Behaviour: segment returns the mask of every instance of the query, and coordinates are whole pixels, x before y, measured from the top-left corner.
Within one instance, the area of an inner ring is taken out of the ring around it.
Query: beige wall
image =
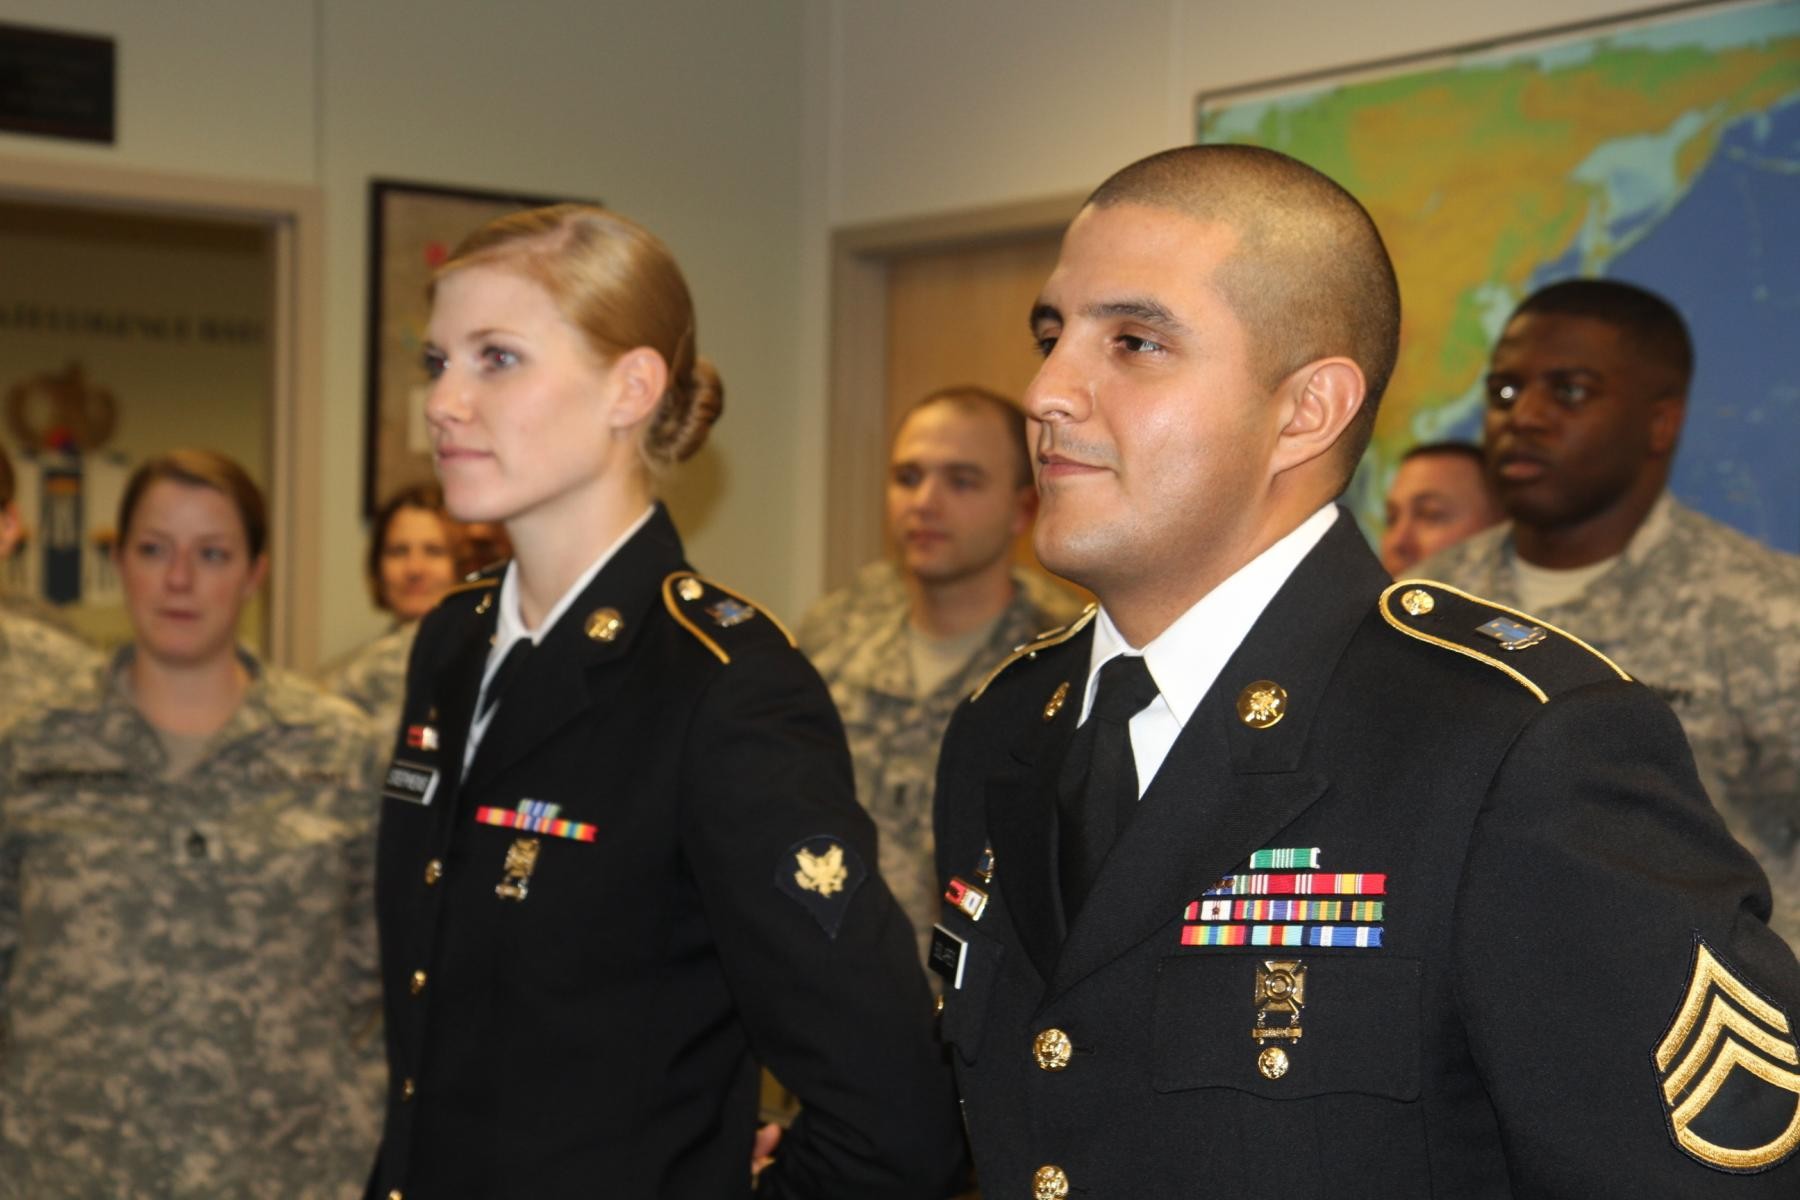
[[[175,5],[128,0],[0,0],[0,19],[115,36],[119,54],[119,143],[102,148],[0,134],[0,154],[320,187],[326,204],[324,488],[316,519],[324,536],[324,653],[331,656],[378,628],[359,578],[366,192],[370,175],[601,199],[646,223],[670,242],[689,275],[700,310],[700,350],[717,360],[727,384],[727,410],[711,446],[672,495],[697,564],[787,613],[795,606],[794,563],[814,556],[784,516],[795,510],[803,476],[792,463],[799,282],[803,25],[798,0],[717,5],[709,0],[541,0],[506,6],[476,0],[400,3],[389,0],[187,0]]]
[[[1647,7],[1618,0],[1522,0],[1503,6],[1462,2],[1423,6],[1408,0],[1267,0],[1256,4],[1211,0],[1001,0],[865,0],[842,4],[821,0],[808,8],[828,60],[811,64],[827,93],[831,116],[826,167],[830,222],[849,224],[1030,200],[1084,190],[1135,157],[1192,139],[1192,102],[1198,92],[1527,32]]]
[[[802,310],[809,330],[826,322],[831,229],[1044,199],[1085,191],[1134,158],[1192,139],[1194,96],[1200,92],[1553,27],[1646,7],[1617,0],[1519,0],[1506,6],[1460,2],[1424,6],[1408,0],[1266,0],[1262,3],[1197,0],[861,0],[853,4],[816,0],[808,6],[808,87],[818,97],[806,190],[816,210],[808,221]],[[810,423],[825,420],[826,354],[821,343],[802,346],[802,407]],[[823,474],[809,471],[804,487],[823,495]],[[812,586],[822,577],[822,558],[810,566]],[[822,532],[807,543],[822,547]]]

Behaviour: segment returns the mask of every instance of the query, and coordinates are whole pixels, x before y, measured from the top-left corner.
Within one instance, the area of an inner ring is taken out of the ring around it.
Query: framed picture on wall
[[[1683,501],[1783,550],[1800,550],[1800,475],[1791,468],[1792,448],[1800,443],[1800,369],[1789,349],[1800,293],[1800,180],[1791,151],[1800,138],[1800,5],[1789,0],[1674,5],[1510,39],[1199,95],[1194,140],[1255,144],[1283,151],[1321,170],[1363,201],[1383,234],[1399,274],[1404,320],[1399,364],[1379,414],[1375,437],[1349,496],[1366,527],[1378,527],[1383,494],[1403,452],[1418,442],[1479,439],[1488,353],[1514,306],[1542,286],[1576,276],[1617,278],[1662,294],[1682,312],[1697,346],[1697,365],[1671,488]]]
[[[423,409],[425,381],[421,361],[428,311],[426,289],[432,274],[464,236],[487,221],[510,212],[557,203],[563,199],[375,178],[370,183],[366,430],[364,486],[364,514],[373,514],[384,498],[404,487],[434,479]]]

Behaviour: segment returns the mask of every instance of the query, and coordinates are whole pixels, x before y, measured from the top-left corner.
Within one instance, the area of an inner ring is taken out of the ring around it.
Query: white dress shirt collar
[[[652,504],[645,512],[596,558],[570,586],[535,630],[526,628],[519,606],[516,561],[507,565],[500,588],[496,626],[482,676],[481,689],[485,690],[512,645],[520,639],[529,639],[535,646],[550,631],[614,556],[648,521],[656,510]],[[466,771],[498,708],[497,704],[473,720],[465,749],[463,764]]]
[[[582,594],[621,547],[645,525],[655,511],[653,504],[587,567],[565,592],[535,629],[527,629],[519,605],[516,563],[508,563],[501,585],[496,628],[490,660],[490,669],[502,658],[513,642],[524,636],[537,644]]]
[[[1328,503],[1202,598],[1141,650],[1130,646],[1102,606],[1096,618],[1080,718],[1085,723],[1091,709],[1101,667],[1119,654],[1142,654],[1160,696],[1132,720],[1130,729],[1141,795],[1187,722],[1273,597],[1339,517],[1335,503]]]

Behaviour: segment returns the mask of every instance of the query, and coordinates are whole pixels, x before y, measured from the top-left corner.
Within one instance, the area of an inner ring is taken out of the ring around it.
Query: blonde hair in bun
[[[455,271],[479,265],[516,271],[545,289],[565,319],[581,332],[598,360],[609,364],[628,351],[643,346],[658,352],[669,369],[669,384],[638,441],[639,455],[653,475],[697,453],[723,409],[723,384],[713,364],[697,355],[693,303],[686,283],[669,249],[646,229],[622,215],[594,205],[562,204],[504,215],[470,233],[434,273],[433,284]]]

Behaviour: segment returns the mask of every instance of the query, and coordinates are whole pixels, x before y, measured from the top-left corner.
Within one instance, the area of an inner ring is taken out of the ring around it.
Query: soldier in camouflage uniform
[[[442,490],[435,484],[421,484],[404,489],[388,498],[374,517],[365,567],[367,583],[376,606],[395,619],[392,629],[353,651],[324,671],[319,682],[326,690],[347,699],[374,718],[383,732],[392,732],[402,707],[408,659],[418,622],[457,580],[457,560],[462,541],[461,527],[445,510]]]
[[[146,463],[124,493],[118,563],[136,639],[80,693],[11,726],[0,740],[0,1197],[351,1197],[360,1193],[376,1134],[380,1082],[379,981],[373,919],[374,783],[379,744],[362,714],[234,648],[236,618],[263,578],[261,497],[234,463],[203,452],[180,452]]]
[[[1665,489],[1692,363],[1680,317],[1650,293],[1612,281],[1579,281],[1547,288],[1521,305],[1496,350],[1490,375],[1486,446],[1488,468],[1513,519],[1421,563],[1416,572],[1524,610],[1591,643],[1661,695],[1681,719],[1712,803],[1770,876],[1775,903],[1770,925],[1794,944],[1800,944],[1800,558],[1777,552],[1678,503]]]
[[[385,733],[395,729],[404,699],[406,669],[418,626],[417,621],[397,626],[356,650],[321,676],[320,685],[328,692],[348,701],[370,716],[377,727]]]
[[[100,656],[87,645],[54,624],[40,605],[26,598],[0,591],[0,730],[15,719],[38,710],[90,676],[99,666]],[[0,564],[4,564],[16,550],[21,531],[14,495],[14,471],[4,451],[0,448]]]
[[[884,562],[865,565],[850,586],[819,601],[801,623],[797,640],[826,680],[845,725],[855,768],[858,798],[879,826],[880,870],[912,922],[924,953],[942,890],[935,873],[931,807],[939,746],[953,710],[1011,649],[1073,616],[1078,606],[1067,593],[1011,565],[1011,546],[1030,521],[1035,504],[1022,416],[1009,400],[978,388],[959,388],[935,393],[910,410],[897,432],[887,491],[887,521],[901,556],[899,566]],[[919,679],[921,665],[933,676]]]
[[[74,701],[18,723],[0,743],[0,1187],[0,1196],[337,1197],[357,1195],[374,1148],[380,1090],[379,985],[373,930],[374,737],[350,706],[244,656],[254,680],[237,713],[184,775],[168,779],[162,740],[132,704],[125,680],[130,647],[103,680]]]
[[[99,653],[71,635],[44,622],[14,610],[4,597],[0,597],[0,730],[12,722],[42,710],[98,671],[101,660]]]

